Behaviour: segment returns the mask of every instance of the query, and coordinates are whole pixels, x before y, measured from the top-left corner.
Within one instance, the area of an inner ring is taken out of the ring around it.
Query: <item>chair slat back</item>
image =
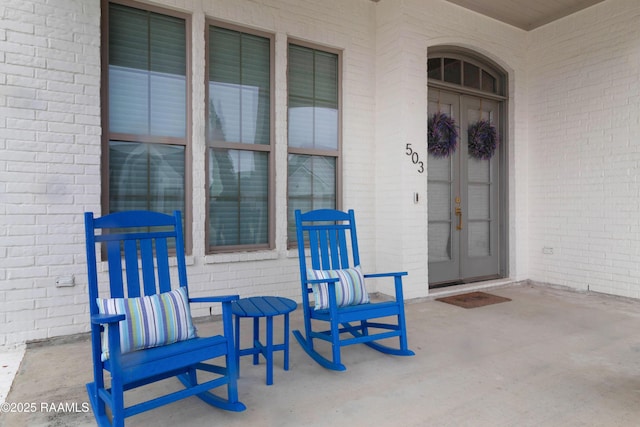
[[[89,270],[89,296],[92,302],[100,295],[96,264],[100,247],[97,243],[105,242],[109,280],[108,287],[108,295],[113,298],[146,296],[170,291],[172,287],[169,258],[171,249],[175,248],[178,267],[179,286],[187,286],[181,214],[177,211],[170,215],[147,211],[128,211],[106,215],[95,220],[91,212],[85,213],[85,227],[87,247],[87,259]],[[97,305],[90,304],[92,315],[97,311]],[[106,283],[101,291],[106,292]]]
[[[140,297],[140,284],[138,271],[137,240],[124,240],[124,258],[126,266],[125,269],[126,270],[127,282],[128,296],[133,297]],[[114,241],[113,243],[118,246],[114,250],[114,254],[109,257],[109,261],[111,258],[120,259],[120,241]],[[111,294],[118,290],[114,288],[113,284],[114,280],[114,276],[110,277],[111,283]],[[110,267],[110,271],[119,271],[118,267],[113,270]]]
[[[353,210],[346,212],[336,210],[324,209],[303,213],[299,210],[295,211],[297,238],[301,275],[304,284],[306,278],[307,262],[304,250],[308,250],[312,269],[342,269],[360,265],[355,224],[355,216]]]

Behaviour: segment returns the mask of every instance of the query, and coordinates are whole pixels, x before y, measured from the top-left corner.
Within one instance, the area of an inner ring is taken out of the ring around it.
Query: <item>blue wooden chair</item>
[[[124,426],[125,418],[195,394],[209,404],[231,411],[241,411],[246,408],[238,399],[237,381],[238,371],[233,334],[231,303],[239,296],[189,298],[188,291],[181,217],[179,210],[170,215],[146,211],[127,211],[95,218],[91,212],[85,213],[86,244],[93,367],[93,382],[87,384],[88,395],[98,426]],[[189,309],[189,302],[222,304],[222,334],[203,338],[196,336]],[[144,402],[125,407],[125,391],[176,376],[185,387]],[[109,279],[100,284],[98,277],[97,255],[102,249],[106,255]],[[177,263],[177,285],[172,286],[172,278],[176,278],[170,267],[174,252]],[[198,383],[197,370],[206,371],[206,381]],[[209,390],[220,387],[226,388],[226,393],[213,394]]]
[[[343,212],[335,210],[322,209],[303,213],[297,209],[295,213],[305,331],[304,337],[299,330],[292,332],[304,350],[320,365],[330,369],[341,371],[347,369],[341,362],[340,347],[362,343],[385,354],[408,356],[415,355],[408,347],[405,320],[402,279],[406,272],[367,274],[361,273],[354,211]],[[371,303],[363,283],[365,278],[378,278],[391,277],[395,286],[395,300]],[[331,358],[326,357],[316,350],[314,339],[331,343]],[[391,347],[376,341],[398,337],[398,346]],[[310,266],[307,262],[306,250],[310,252]],[[313,329],[319,322],[321,327]],[[315,302],[311,306],[310,298]]]

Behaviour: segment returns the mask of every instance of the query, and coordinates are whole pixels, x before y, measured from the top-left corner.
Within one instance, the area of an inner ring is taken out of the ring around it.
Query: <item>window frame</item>
[[[205,74],[204,78],[205,92],[205,149],[204,170],[206,178],[205,227],[204,239],[205,251],[207,255],[222,253],[231,253],[245,251],[271,250],[275,248],[275,163],[275,99],[276,95],[275,80],[275,34],[207,17],[205,21]],[[210,59],[210,27],[215,27],[264,38],[269,40],[269,69],[270,77],[269,88],[270,92],[269,107],[270,111],[269,118],[269,144],[248,144],[240,142],[216,141],[209,141],[209,112],[210,100],[209,85]],[[264,244],[257,244],[214,246],[210,246],[210,213],[209,188],[210,184],[209,167],[209,149],[220,149],[268,153],[268,181],[267,198],[268,208],[267,212],[268,242]]]
[[[193,247],[192,232],[192,201],[193,197],[192,180],[192,117],[192,49],[191,36],[192,26],[191,15],[173,10],[131,0],[101,0],[101,87],[100,91],[101,99],[101,123],[102,131],[101,152],[102,156],[101,163],[101,202],[102,210],[105,214],[110,212],[110,172],[109,145],[110,141],[119,141],[135,143],[143,143],[172,145],[184,147],[185,176],[184,181],[184,212],[183,210],[185,252],[190,255]],[[111,132],[109,124],[109,13],[111,3],[184,20],[185,28],[185,133],[184,138],[160,136],[130,134]]]
[[[507,89],[505,76],[506,72],[495,65],[487,62],[485,59],[478,58],[470,52],[458,48],[446,46],[431,48],[428,55],[427,63],[432,60],[440,60],[440,74],[439,78],[429,77],[427,68],[428,83],[434,87],[451,88],[455,90],[462,88],[469,93],[498,100],[506,99],[507,95]],[[469,64],[479,68],[481,77],[483,73],[492,77],[495,82],[495,86],[494,91],[487,91],[482,88],[482,84],[480,79],[480,88],[474,88],[465,84],[465,74],[464,65]],[[460,83],[454,83],[446,81],[444,75],[444,63],[446,59],[455,60],[460,61]]]
[[[289,240],[289,221],[295,220],[289,217],[289,176],[288,172],[289,168],[289,155],[303,155],[323,157],[331,157],[335,158],[335,209],[341,210],[343,194],[342,188],[343,178],[343,86],[344,79],[343,72],[343,50],[322,45],[303,40],[289,37],[286,45],[287,53],[287,107],[286,111],[287,123],[286,127],[287,131],[287,158],[286,201],[287,202],[286,213],[287,217],[286,228],[287,249],[297,248],[297,242],[295,239]],[[312,148],[292,147],[289,144],[289,81],[290,61],[289,50],[291,45],[297,46],[336,55],[337,57],[337,103],[338,113],[337,134],[338,138],[336,150],[324,150]]]

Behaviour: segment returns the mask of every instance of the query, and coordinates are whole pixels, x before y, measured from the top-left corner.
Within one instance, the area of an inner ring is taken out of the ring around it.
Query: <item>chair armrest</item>
[[[404,302],[403,290],[402,277],[409,274],[406,272],[392,272],[390,273],[385,273],[365,274],[364,277],[367,278],[393,277],[394,279],[395,296],[397,302]]]
[[[189,302],[198,303],[203,303],[218,302],[222,303],[227,302],[231,302],[235,301],[239,299],[239,295],[227,295],[223,296],[215,296],[203,297],[189,298]]]
[[[117,323],[123,320],[127,317],[123,314],[116,314],[112,315],[104,314],[98,314],[91,316],[91,322],[94,324],[104,324]]]
[[[120,336],[120,328],[116,327],[118,323],[126,319],[125,314],[97,314],[91,316],[92,328],[92,342],[94,363],[100,360],[102,351],[101,336],[101,332],[107,333],[107,347],[109,351],[109,357],[113,367],[120,366],[121,361],[120,358],[121,349]],[[108,327],[110,325],[113,327]]]
[[[389,277],[398,276],[405,276],[409,274],[406,272],[391,272],[389,273],[384,273],[364,274],[365,279],[366,278]]]

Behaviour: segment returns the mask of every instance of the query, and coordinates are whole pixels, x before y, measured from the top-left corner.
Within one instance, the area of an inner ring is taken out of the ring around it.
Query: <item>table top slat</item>
[[[294,310],[297,306],[296,302],[287,298],[268,296],[261,297],[252,297],[239,299],[239,300],[232,303],[232,310],[233,314],[242,317],[266,317],[275,316],[288,313]]]

